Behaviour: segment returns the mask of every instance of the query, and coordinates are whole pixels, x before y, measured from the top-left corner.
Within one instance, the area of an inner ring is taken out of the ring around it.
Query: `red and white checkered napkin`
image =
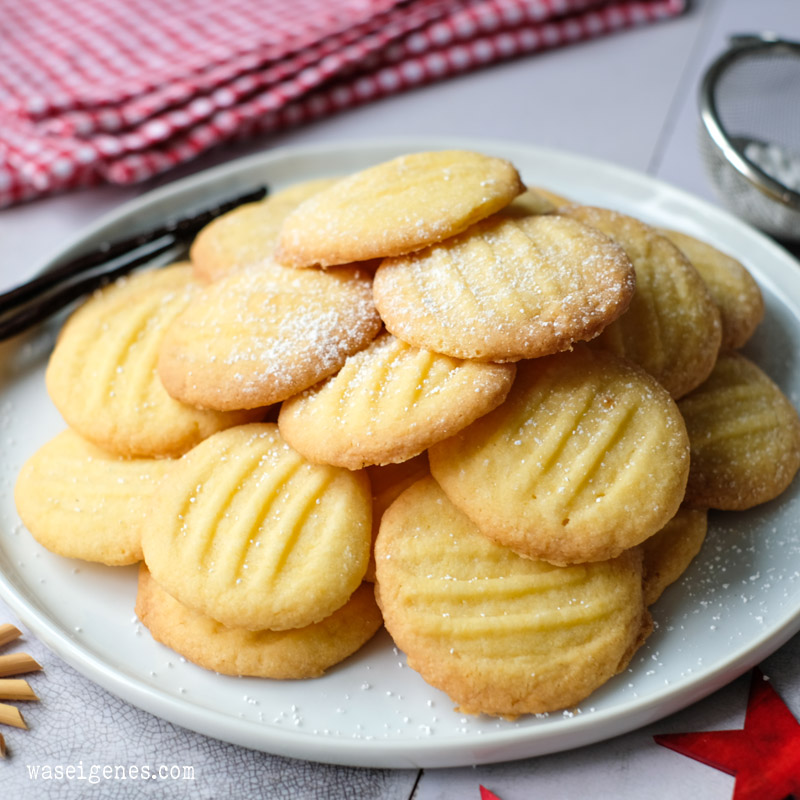
[[[0,0],[0,207],[53,192],[104,182],[125,183],[140,181],[189,160],[216,144],[290,126],[493,62],[605,34],[612,31],[680,14],[687,0],[301,0],[24,0]]]

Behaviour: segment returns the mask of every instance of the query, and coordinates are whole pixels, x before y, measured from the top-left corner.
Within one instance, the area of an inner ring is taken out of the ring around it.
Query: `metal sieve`
[[[777,238],[794,241],[800,240],[800,43],[781,39],[771,33],[732,36],[729,48],[712,63],[704,77],[700,88],[701,148],[710,176],[722,202],[737,215]]]

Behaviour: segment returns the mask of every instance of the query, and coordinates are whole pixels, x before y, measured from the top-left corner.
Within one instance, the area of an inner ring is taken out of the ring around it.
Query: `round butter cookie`
[[[681,507],[676,514],[662,529],[642,543],[643,559],[643,587],[645,603],[649,606],[656,602],[666,588],[680,578],[700,551],[707,532],[707,511],[703,509],[693,509]]]
[[[233,428],[210,437],[179,460],[170,477],[169,491],[160,493],[143,538],[144,559],[155,580],[178,601],[228,626],[253,630],[298,628],[318,622],[342,606],[362,581],[370,555],[371,533],[371,495],[367,475],[334,467],[310,464],[283,441],[274,423],[257,423]]]
[[[407,654],[408,664],[430,684],[448,694],[462,713],[483,713],[508,717],[573,707],[626,666],[633,654],[652,627],[642,596],[641,553],[635,548],[612,560],[563,568],[520,556],[483,536],[471,521],[450,502],[432,478],[426,478],[405,491],[385,513],[376,544],[376,593],[387,629],[398,647]]]
[[[524,192],[515,198],[503,211],[504,215],[513,216],[522,216],[544,214],[555,211],[557,207],[550,199],[536,189],[527,188]]]
[[[508,216],[501,213],[472,227],[469,231],[418,253],[383,261],[374,276],[374,300],[388,330],[400,339],[421,348],[456,357],[494,361],[510,361],[541,356],[568,349],[574,342],[593,338],[627,308],[635,288],[633,268],[623,250],[604,235],[569,217],[554,215]]]
[[[710,373],[719,351],[722,332],[720,313],[699,273],[675,245],[639,220],[607,209],[583,206],[573,206],[561,211],[600,230],[623,247],[633,264],[636,274],[636,290],[627,312],[602,332],[593,345],[610,350],[640,365],[658,379],[675,398],[680,397],[702,382]]]
[[[169,474],[174,462],[169,459],[128,459],[113,455],[89,442],[71,429],[67,429],[38,449],[23,465],[15,485],[15,500],[20,518],[37,541],[49,550],[62,556],[117,566],[135,563],[142,558],[141,538],[143,528],[151,522],[150,513],[160,481]]]
[[[259,418],[263,411],[226,413],[193,407],[173,399],[165,390],[156,371],[159,349],[167,327],[189,304],[200,289],[188,264],[178,264],[158,270],[147,271],[120,280],[91,296],[67,321],[60,334],[46,370],[46,385],[52,401],[70,427],[102,448],[126,457],[178,456],[214,432]]]
[[[382,324],[372,301],[371,276],[355,268],[341,268],[324,272],[317,270],[297,271],[272,263],[234,273],[206,287],[168,328],[159,351],[158,372],[169,394],[184,403],[222,410],[258,408],[283,400],[338,371],[348,356],[366,346],[377,334]]]
[[[764,315],[764,303],[762,294],[755,280],[741,262],[703,241],[677,231],[659,229],[659,233],[665,236],[683,252],[701,275],[721,313],[722,331],[721,350],[741,348],[751,337]]]
[[[476,222],[498,211],[524,190],[516,169],[507,161],[473,152],[452,150],[408,154],[377,165],[340,180],[336,184],[306,200],[285,218],[276,255],[280,262],[293,267],[326,266],[408,253],[457,234]]]
[[[538,186],[530,187],[530,191],[533,191],[547,200],[556,208],[560,208],[566,206],[574,204],[574,201],[561,194],[554,191],[549,188]]]
[[[233,271],[272,260],[281,227],[286,216],[305,200],[336,182],[336,179],[319,179],[292,185],[274,194],[261,201],[240,206],[212,221],[199,232],[190,249],[189,256],[197,278],[207,283],[215,281]]]
[[[430,470],[453,503],[468,515],[484,534],[524,555],[560,565],[609,559],[640,543],[660,529],[676,512],[682,499],[689,469],[689,447],[686,429],[675,402],[655,380],[639,368],[609,353],[582,346],[566,353],[519,363],[516,381],[504,404],[451,438],[429,448]]]
[[[320,622],[301,628],[283,631],[253,631],[227,627],[205,615],[184,606],[162,589],[151,577],[146,567],[142,564],[139,574],[135,613],[155,639],[197,665],[224,675],[261,677],[281,680],[315,678],[360,649],[382,626],[382,618],[369,583],[361,585],[344,605]]]
[[[800,420],[794,407],[779,388],[758,366],[741,354],[730,352],[720,355],[711,377],[693,392],[680,400],[679,406],[685,420],[691,445],[691,466],[685,501],[695,507],[729,510],[742,510],[771,500],[787,488],[800,466]]]
[[[515,372],[514,364],[493,364],[461,360],[411,346],[387,333],[378,337],[365,349],[349,357],[340,371],[324,382],[285,401],[282,405],[278,420],[281,433],[288,443],[311,461],[356,469],[371,465],[405,461],[460,430],[501,403],[511,387]]]
[[[386,510],[403,491],[417,481],[430,474],[427,453],[422,453],[406,461],[394,464],[368,466],[366,471],[371,483],[373,504],[372,509],[372,531],[373,547],[378,533],[381,519]],[[374,582],[375,576],[374,552],[372,553],[364,580]]]

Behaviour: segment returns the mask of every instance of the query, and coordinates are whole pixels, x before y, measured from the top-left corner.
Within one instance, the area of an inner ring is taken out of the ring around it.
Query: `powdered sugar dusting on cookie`
[[[533,216],[519,219],[499,217],[484,221],[459,236],[414,255],[385,260],[375,275],[375,301],[390,331],[408,342],[457,357],[502,360],[536,357],[567,349],[576,341],[591,339],[626,309],[634,290],[634,272],[624,251],[601,234],[567,218],[556,216]]]
[[[250,408],[280,401],[338,370],[348,355],[364,347],[377,333],[381,324],[373,303],[369,275],[352,268],[329,272],[297,271],[272,264],[243,271],[210,287],[171,328],[159,368],[168,388],[183,400],[214,408]]]

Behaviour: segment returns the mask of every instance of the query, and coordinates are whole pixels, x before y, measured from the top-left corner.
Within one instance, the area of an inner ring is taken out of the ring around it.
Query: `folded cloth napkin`
[[[680,14],[688,0],[303,0],[80,0],[0,0],[0,207],[54,192],[105,182],[125,184],[143,180],[189,160],[219,143],[289,127],[385,96],[499,61]]]

